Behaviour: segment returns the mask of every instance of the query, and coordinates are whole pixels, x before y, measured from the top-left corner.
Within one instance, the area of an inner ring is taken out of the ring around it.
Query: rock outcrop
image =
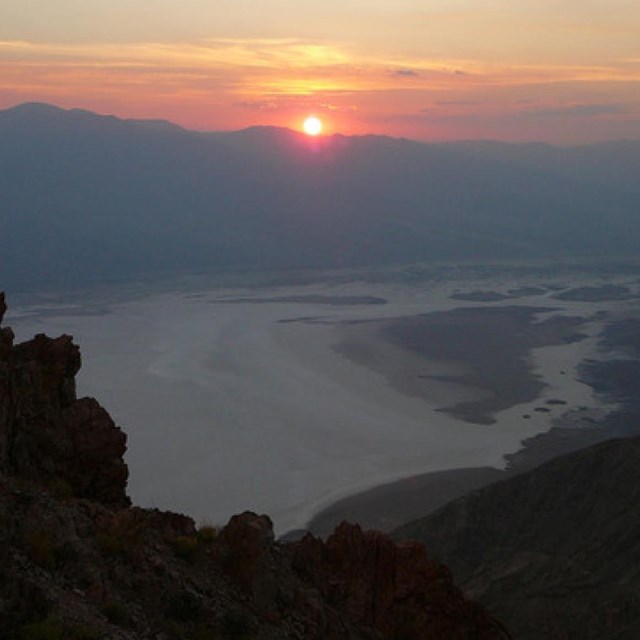
[[[309,534],[301,541],[291,545],[294,570],[317,589],[324,602],[347,614],[348,618],[364,628],[378,630],[387,638],[412,638],[423,640],[460,640],[473,637],[503,639],[509,637],[505,629],[476,604],[467,600],[454,584],[449,569],[428,556],[424,545],[413,542],[395,544],[389,536],[377,531],[364,531],[357,525],[341,523],[325,543]]]
[[[93,398],[76,399],[75,376],[81,365],[79,349],[67,334],[53,339],[40,334],[30,341],[14,346],[14,334],[5,327],[0,334],[0,469],[6,473],[33,479],[39,483],[65,485],[74,495],[110,504],[129,505],[126,489],[128,470],[123,458],[126,448],[126,436],[114,423],[106,411]],[[0,294],[0,323],[6,310],[4,294]]]
[[[480,607],[467,600],[454,585],[447,569],[430,559],[421,544],[395,544],[386,536],[344,524],[325,543],[310,536],[295,545],[275,542],[270,518],[248,512],[234,517],[220,532],[211,527],[198,528],[188,516],[130,506],[126,493],[125,437],[95,400],[76,398],[74,377],[80,366],[79,350],[67,335],[53,340],[42,335],[18,346],[10,329],[0,332],[0,635],[8,640],[29,638],[134,640],[141,639],[168,640],[413,640],[448,639],[507,640],[510,635]],[[0,295],[0,319],[5,310],[4,298]]]

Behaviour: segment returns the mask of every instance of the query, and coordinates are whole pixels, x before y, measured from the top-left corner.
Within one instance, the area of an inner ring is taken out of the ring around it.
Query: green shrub
[[[255,625],[249,615],[238,611],[231,611],[224,614],[221,619],[220,624],[220,628],[222,636],[225,640],[249,640],[254,637],[256,632]]]
[[[100,631],[84,625],[75,625],[67,629],[64,636],[65,640],[100,640],[102,636]]]
[[[210,545],[215,541],[217,537],[218,531],[216,527],[211,525],[202,525],[197,532],[197,538],[200,543],[206,545]]]
[[[166,635],[172,640],[187,640],[187,639],[184,633],[183,625],[173,620],[168,620],[170,621],[165,621],[164,630]]]
[[[116,602],[107,602],[102,608],[102,613],[110,623],[120,626],[125,626],[128,622],[129,617],[126,608],[122,605]]]
[[[111,557],[125,557],[127,554],[127,547],[126,542],[122,536],[115,532],[101,532],[97,534],[96,539],[98,545],[104,556]]]
[[[60,500],[67,500],[73,497],[74,493],[73,488],[70,483],[60,478],[55,478],[51,483],[49,488],[51,492],[54,496]]]
[[[50,616],[43,621],[26,625],[21,630],[19,636],[20,640],[62,640],[63,636],[63,624],[56,618]]]
[[[220,640],[220,637],[214,630],[211,626],[201,623],[195,626],[191,632],[189,632],[187,636],[188,640]]]
[[[62,622],[55,616],[49,616],[44,620],[39,622],[26,625],[20,630],[18,637],[21,640],[100,640],[102,634],[97,630],[84,625],[69,625]]]
[[[168,542],[176,556],[188,562],[193,562],[197,556],[198,548],[198,537],[182,536],[177,536],[170,539]]]
[[[134,555],[137,549],[144,543],[145,537],[144,533],[146,524],[144,511],[137,509],[129,509],[115,513],[110,521],[102,525],[102,529],[96,536],[97,543],[103,554],[108,557],[116,557],[129,558]]]
[[[37,564],[46,569],[52,569],[55,563],[54,546],[54,542],[52,534],[48,531],[42,530],[38,530],[31,533],[26,536],[26,546],[29,557]]]
[[[185,623],[190,622],[195,622],[202,618],[203,610],[201,602],[192,594],[184,590],[169,600],[165,609],[165,613],[166,617],[172,620]]]
[[[60,567],[62,567],[77,562],[79,558],[78,551],[70,542],[66,542],[66,543],[55,548],[54,553],[55,564]]]

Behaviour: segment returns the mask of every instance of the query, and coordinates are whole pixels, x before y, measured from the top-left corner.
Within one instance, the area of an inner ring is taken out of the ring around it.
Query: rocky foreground
[[[128,470],[123,459],[127,438],[96,400],[76,397],[74,377],[80,366],[80,352],[68,335],[53,339],[41,335],[16,346],[10,328],[0,330],[0,637],[7,640],[118,639],[302,639],[351,640],[508,639],[509,633],[477,604],[466,599],[453,582],[448,568],[433,560],[419,542],[395,543],[386,535],[343,524],[324,542],[310,535],[295,544],[276,543],[269,517],[248,513],[236,516],[221,530],[197,525],[184,515],[132,507],[126,492]],[[0,322],[7,309],[0,293]]]

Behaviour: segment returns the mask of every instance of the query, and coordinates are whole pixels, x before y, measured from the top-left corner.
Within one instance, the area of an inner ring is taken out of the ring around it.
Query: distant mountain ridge
[[[234,268],[248,269],[351,266],[415,260],[442,260],[589,255],[634,255],[640,245],[640,142],[621,142],[570,148],[483,142],[432,144],[376,136],[311,138],[286,129],[253,127],[239,132],[205,133],[186,130],[166,122],[126,120],[40,104],[26,104],[0,112],[0,221],[5,231],[0,237],[4,281],[10,288],[86,282],[151,274]]]

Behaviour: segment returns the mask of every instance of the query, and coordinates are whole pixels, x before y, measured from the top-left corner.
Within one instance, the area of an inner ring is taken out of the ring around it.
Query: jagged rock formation
[[[630,640],[640,637],[640,451],[640,437],[608,441],[556,459],[528,473],[478,490],[449,504],[427,517],[404,526],[395,532],[396,539],[418,539],[452,570],[455,579],[469,596],[477,599],[504,622],[516,638],[524,640],[548,640],[574,638],[584,640]]]
[[[79,351],[68,335],[53,340],[42,335],[15,347],[13,332],[4,328],[0,334],[0,630],[2,640],[46,639],[183,640],[243,639],[270,640],[352,640],[509,639],[508,633],[479,606],[467,600],[454,585],[447,569],[429,558],[421,544],[397,545],[381,533],[363,532],[356,526],[342,525],[326,543],[310,536],[289,546],[275,542],[270,518],[250,513],[234,516],[220,533],[209,527],[197,529],[192,519],[179,514],[130,507],[126,492],[125,437],[94,399],[76,399],[74,377],[80,365]],[[0,320],[5,310],[4,297],[0,295]]]
[[[0,334],[0,470],[49,484],[66,483],[74,495],[112,504],[130,504],[125,492],[128,473],[123,457],[126,447],[126,436],[113,422],[109,415],[94,399],[76,399],[75,376],[81,365],[80,352],[70,336],[65,335],[52,339],[40,334],[30,341],[14,347],[12,330],[6,327]],[[6,310],[4,294],[0,294],[0,323]]]
[[[453,582],[448,569],[428,556],[424,545],[414,542],[395,544],[388,535],[375,531],[363,532],[359,526],[342,522],[325,543],[309,534],[300,542],[292,545],[293,568],[314,586],[329,605],[347,613],[350,619],[368,628],[375,628],[388,638],[444,639],[455,640],[475,637],[500,638],[509,637],[503,627],[487,616],[486,612],[474,603],[467,601]]]

